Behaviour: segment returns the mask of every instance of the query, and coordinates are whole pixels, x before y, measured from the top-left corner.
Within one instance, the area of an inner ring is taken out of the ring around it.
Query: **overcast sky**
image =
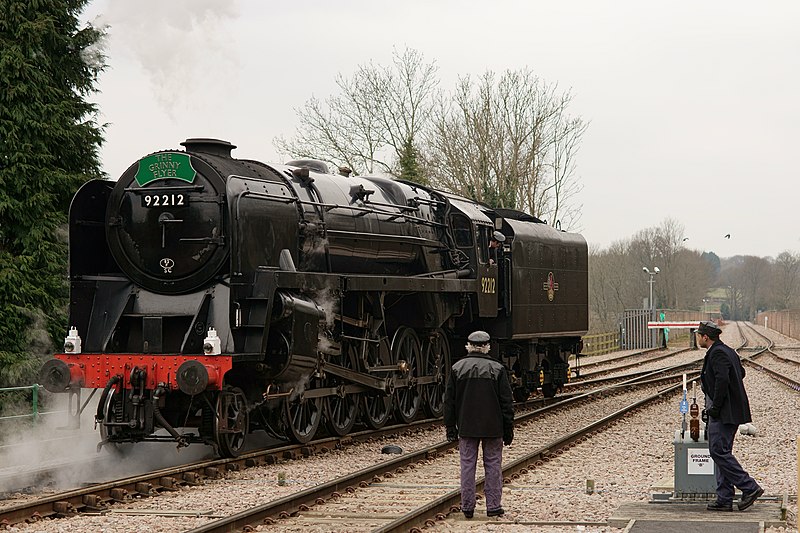
[[[688,248],[713,251],[722,257],[744,254],[774,256],[785,250],[800,251],[797,143],[800,139],[800,2],[793,0],[754,2],[720,1],[540,1],[408,0],[393,2],[359,0],[278,2],[253,0],[94,0],[83,17],[109,26],[107,48],[109,69],[101,76],[96,101],[107,126],[102,156],[105,171],[114,179],[141,156],[160,149],[177,148],[186,137],[217,137],[237,145],[234,156],[282,163],[272,144],[275,136],[291,136],[297,125],[295,110],[313,95],[322,99],[334,93],[337,72],[349,76],[360,63],[390,64],[393,49],[413,48],[438,65],[442,89],[450,89],[459,75],[526,68],[574,95],[571,111],[590,123],[577,159],[577,172],[583,185],[581,231],[592,246],[603,247],[671,218],[684,226]]]

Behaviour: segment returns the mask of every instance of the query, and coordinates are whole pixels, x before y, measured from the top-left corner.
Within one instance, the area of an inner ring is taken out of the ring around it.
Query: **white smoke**
[[[326,287],[315,292],[313,299],[317,306],[321,308],[325,315],[325,323],[328,328],[332,328],[339,313],[340,298],[334,293],[332,289]]]
[[[0,494],[7,495],[25,487],[20,484],[27,478],[26,474],[40,469],[55,468],[57,473],[46,481],[47,486],[36,486],[42,490],[77,488],[78,484],[99,482],[191,461],[209,458],[213,455],[211,447],[197,444],[184,448],[179,452],[173,443],[147,443],[123,444],[120,449],[124,454],[115,453],[112,446],[97,452],[97,445],[101,438],[93,423],[99,390],[87,406],[81,418],[81,428],[68,430],[67,394],[52,395],[42,391],[42,412],[37,423],[27,420],[0,420]]]
[[[109,40],[109,66],[113,68],[115,55],[128,52],[139,61],[154,87],[160,104],[169,112],[189,95],[198,91],[208,91],[209,87],[222,90],[231,84],[235,85],[238,63],[232,44],[233,29],[229,23],[239,17],[239,2],[235,0],[221,2],[217,0],[140,0],[136,2],[125,0],[110,0],[106,11],[92,22],[97,27],[106,27]]]
[[[288,386],[291,393],[287,401],[293,402],[297,400],[304,392],[310,382],[311,376],[312,375],[308,374],[300,377],[297,381],[289,383]]]

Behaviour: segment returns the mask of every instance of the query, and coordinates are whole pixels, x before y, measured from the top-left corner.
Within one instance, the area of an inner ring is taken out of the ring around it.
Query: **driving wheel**
[[[306,443],[313,439],[319,427],[322,417],[322,398],[304,398],[302,394],[298,394],[289,398],[284,401],[286,421],[286,429],[287,437],[296,442],[302,444]]]
[[[392,396],[382,391],[368,391],[363,394],[363,415],[364,421],[369,428],[374,429],[379,429],[385,426],[391,415],[392,407]],[[384,337],[379,343],[365,343],[367,347],[364,359],[369,368],[377,366],[386,366],[390,364],[391,358],[390,349]]]
[[[359,394],[341,392],[340,394],[331,395],[324,398],[324,410],[327,427],[332,434],[339,436],[347,435],[355,423],[358,414]],[[330,362],[351,370],[356,368],[356,360],[355,345],[348,343],[344,346],[340,357],[330,357]],[[344,387],[348,382],[340,377],[329,373],[325,383],[325,387]]]
[[[422,396],[420,387],[417,382],[421,360],[420,340],[412,328],[402,327],[396,331],[391,345],[392,361],[398,363],[405,360],[406,368],[405,375],[408,379],[408,383],[404,386],[396,388],[394,392],[396,411],[399,421],[406,424],[412,422],[419,412]]]
[[[436,418],[443,416],[444,410],[444,396],[447,379],[450,368],[449,363],[450,359],[449,342],[443,330],[435,329],[423,343],[423,376],[432,376],[436,378],[434,382],[423,385],[423,390],[425,410],[429,416]]]
[[[249,427],[249,417],[246,399],[241,389],[234,388],[221,391],[217,396],[215,415],[213,419],[213,435],[220,454],[224,457],[237,457],[244,447]]]

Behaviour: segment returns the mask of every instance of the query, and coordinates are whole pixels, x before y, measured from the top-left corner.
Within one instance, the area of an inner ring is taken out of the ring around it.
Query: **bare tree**
[[[409,49],[399,52],[395,50],[392,66],[384,67],[371,63],[359,66],[352,77],[337,76],[336,81],[340,93],[322,101],[312,97],[297,111],[301,125],[292,139],[276,138],[274,144],[279,151],[293,157],[310,157],[324,160],[334,165],[345,164],[357,174],[383,172],[399,177],[418,180],[423,177],[416,172],[419,137],[431,115],[432,98],[438,84],[436,63],[426,63],[419,52]]]
[[[796,299],[800,282],[800,256],[795,253],[785,251],[778,255],[771,266],[772,273],[771,294],[772,307],[779,309],[787,309],[796,303]]]
[[[713,274],[712,266],[698,251],[681,248],[675,253],[668,272],[671,283],[674,294],[670,295],[670,307],[677,309],[702,309],[704,299],[710,285]]]
[[[548,85],[526,68],[520,71],[507,71],[498,78],[493,72],[487,72],[476,80],[468,76],[461,78],[455,91],[450,95],[441,94],[434,112],[433,124],[425,145],[426,169],[433,183],[443,188],[498,207],[516,208],[549,220],[553,224],[560,223],[573,228],[579,217],[579,207],[567,201],[581,189],[575,175],[575,157],[586,125],[581,119],[568,115],[568,108],[573,96],[568,92],[560,92],[556,85]]]
[[[703,293],[697,293],[692,289],[687,289],[687,282],[691,281],[685,271],[690,264],[702,269],[697,273],[706,288],[710,278],[710,267],[706,268],[708,262],[699,262],[700,255],[686,254],[686,249],[683,244],[684,227],[675,220],[667,218],[658,226],[641,230],[633,236],[630,247],[631,257],[640,263],[639,270],[644,266],[651,268],[657,266],[660,270],[654,289],[657,305],[666,308],[696,308],[696,301],[702,301]],[[696,286],[691,282],[690,287]]]
[[[631,281],[637,279],[641,274],[641,266],[636,266],[630,256],[630,240],[614,242],[607,250],[591,249],[589,259],[589,301],[592,318],[590,327],[593,331],[612,330],[616,329],[624,309],[640,307],[642,303],[640,285]]]
[[[749,320],[754,317],[758,308],[766,306],[766,282],[771,265],[767,259],[754,256],[737,256],[728,260],[725,272],[724,280],[729,287],[728,291],[731,303],[731,311],[733,320]]]

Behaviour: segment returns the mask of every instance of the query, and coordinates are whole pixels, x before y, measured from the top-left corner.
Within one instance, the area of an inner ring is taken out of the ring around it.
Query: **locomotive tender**
[[[587,246],[583,237],[552,228],[530,215],[507,209],[493,209],[470,200],[413,183],[386,178],[333,176],[309,159],[277,166],[231,157],[232,144],[214,139],[187,139],[182,150],[158,151],[135,162],[117,182],[89,181],[77,192],[70,207],[70,332],[63,351],[42,366],[41,378],[48,391],[69,393],[73,426],[80,421],[82,388],[102,390],[95,417],[104,443],[169,440],[181,446],[196,442],[212,445],[220,455],[235,456],[243,449],[247,433],[258,429],[302,443],[312,439],[322,424],[334,435],[346,435],[359,419],[372,428],[381,428],[394,415],[401,424],[413,421],[421,410],[434,417],[442,415],[444,387],[451,363],[463,353],[466,335],[479,328],[492,334],[492,349],[513,372],[514,395],[519,401],[538,389],[550,397],[569,379],[568,357],[581,351],[581,337],[588,329]],[[496,229],[507,237],[498,253],[487,246]]]

